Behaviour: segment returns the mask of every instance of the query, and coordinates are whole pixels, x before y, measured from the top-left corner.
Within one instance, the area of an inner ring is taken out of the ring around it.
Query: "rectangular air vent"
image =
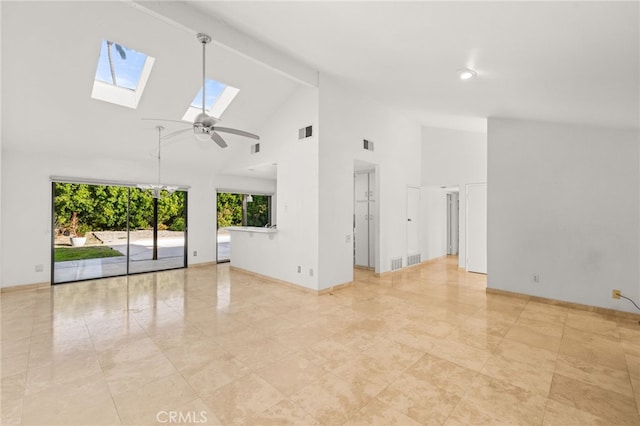
[[[391,259],[391,270],[397,270],[402,268],[402,258]]]
[[[374,149],[374,143],[371,141],[364,139],[363,140],[363,148],[366,150],[373,151]]]
[[[417,254],[409,255],[407,259],[407,266],[415,265],[420,263],[421,261],[421,254],[419,253]]]
[[[309,126],[299,129],[299,139],[302,139],[307,138],[312,136],[312,126]]]
[[[259,153],[260,151],[260,143],[256,143],[251,145],[251,153],[254,154]]]

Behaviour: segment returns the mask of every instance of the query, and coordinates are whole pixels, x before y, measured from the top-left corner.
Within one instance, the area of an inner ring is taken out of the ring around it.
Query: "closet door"
[[[369,203],[366,201],[356,201],[355,206],[355,230],[354,234],[355,246],[355,265],[360,266],[369,267]]]
[[[356,202],[361,201],[367,201],[369,198],[369,173],[356,173],[355,178],[355,185],[354,196]]]

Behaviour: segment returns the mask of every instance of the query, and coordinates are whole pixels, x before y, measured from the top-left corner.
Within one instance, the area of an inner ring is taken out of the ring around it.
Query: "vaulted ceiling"
[[[125,2],[2,2],[2,86],[3,150],[16,150],[75,157],[147,160],[152,164],[157,141],[156,124],[164,125],[167,132],[189,127],[188,123],[145,121],[141,118],[161,118],[180,120],[201,86],[202,48],[192,31],[168,23]],[[223,115],[221,125],[238,128],[257,133],[262,125],[299,85],[293,80],[262,65],[215,43],[207,45],[207,76],[241,89],[235,100]],[[155,63],[137,110],[93,99],[91,94],[102,39],[107,39],[154,57]],[[248,151],[251,140],[231,135],[225,137],[231,146],[223,151],[212,143],[205,150],[190,134],[170,140],[163,152],[163,161],[222,168],[236,150]]]
[[[187,2],[206,13],[214,14],[245,32],[298,57],[320,70],[340,77],[369,96],[403,112],[425,125],[481,130],[485,117],[495,116],[627,127],[639,127],[640,65],[640,2],[572,1],[505,1],[493,2],[425,1],[283,2],[259,1]],[[455,70],[464,67],[474,68],[479,75],[472,81],[460,82]]]
[[[639,2],[198,2],[19,2],[3,1],[2,6],[2,149],[112,158],[148,158],[156,143],[155,122],[141,121],[144,116],[179,120],[200,86],[201,49],[193,30],[209,32],[216,40],[217,32],[231,29],[249,36],[230,48],[220,43],[208,45],[208,76],[242,89],[223,117],[223,125],[257,132],[300,84],[285,70],[318,70],[341,79],[373,100],[403,112],[423,125],[483,131],[486,117],[496,116],[638,128],[639,117],[640,65]],[[90,99],[101,39],[112,40],[157,58],[144,95],[136,110]],[[235,150],[248,150],[250,141],[229,135],[230,149],[223,154],[214,146],[202,151],[191,137],[168,145],[165,153],[175,161],[221,168]],[[475,80],[461,82],[456,75],[457,68],[471,67],[479,73]],[[262,46],[273,49],[258,60],[251,55]],[[174,17],[150,12],[145,8],[174,11]],[[176,123],[164,123],[168,132],[184,126]],[[185,28],[186,17],[191,17],[192,28]]]

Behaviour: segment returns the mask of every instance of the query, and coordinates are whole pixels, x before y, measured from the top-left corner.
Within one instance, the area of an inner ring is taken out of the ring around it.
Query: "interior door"
[[[467,253],[467,270],[471,272],[487,273],[487,186],[484,182],[483,184],[470,184],[466,186],[466,196],[467,242],[466,247]]]
[[[459,245],[459,193],[448,193],[447,198],[447,254],[452,255],[458,255]]]
[[[420,207],[420,190],[416,187],[407,187],[407,255],[415,254],[420,252],[419,243],[419,229]]]
[[[354,232],[355,248],[355,265],[360,266],[369,267],[369,259],[370,255],[369,250],[369,203],[366,201],[355,201],[355,228]]]

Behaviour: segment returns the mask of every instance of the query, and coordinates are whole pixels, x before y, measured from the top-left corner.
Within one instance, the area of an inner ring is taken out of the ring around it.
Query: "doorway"
[[[366,165],[365,167],[355,171],[354,180],[354,265],[361,268],[375,269],[376,233],[376,192],[375,187],[376,183],[375,168],[365,168],[373,165]]]
[[[407,189],[407,266],[419,263],[420,259],[419,233],[420,231],[420,187],[408,186]]]
[[[459,192],[451,192],[446,194],[447,196],[447,254],[457,256],[459,253]]]

